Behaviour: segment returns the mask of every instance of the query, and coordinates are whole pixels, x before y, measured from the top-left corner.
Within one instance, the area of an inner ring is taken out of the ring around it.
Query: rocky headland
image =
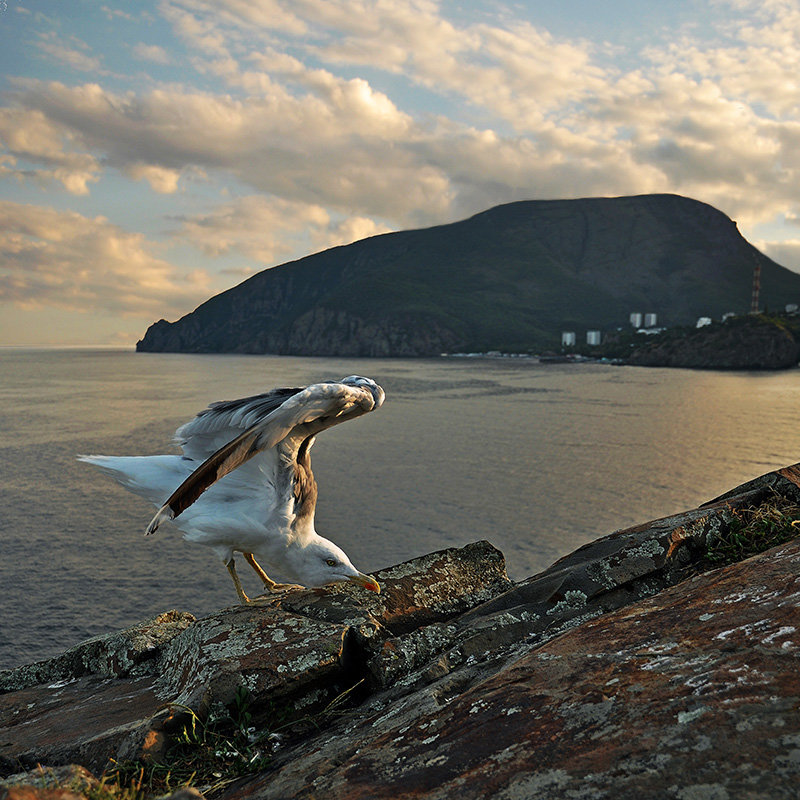
[[[638,343],[625,358],[626,363],[643,366],[744,370],[776,370],[796,367],[800,358],[800,317],[756,314],[726,320],[698,328],[681,328],[668,330],[658,335],[650,336],[642,343]]]
[[[376,574],[384,590],[378,597],[342,587],[292,591],[252,605],[226,608],[201,620],[174,610],[122,631],[85,642],[55,658],[0,673],[0,800],[101,800],[175,791],[184,769],[193,769],[192,789],[178,789],[174,799],[204,795],[229,800],[308,798],[535,798],[796,798],[800,781],[800,543],[790,522],[800,515],[799,464],[759,477],[695,509],[610,534],[568,554],[542,573],[515,584],[508,579],[502,554],[486,541],[427,555]]]
[[[762,302],[773,309],[800,302],[800,276],[770,260],[742,237],[734,221],[713,207],[690,198],[663,194],[626,197],[528,201],[505,204],[452,224],[376,236],[266,269],[208,300],[176,321],[161,320],[151,325],[136,346],[142,352],[237,353],[364,357],[425,357],[458,352],[540,352],[560,346],[562,331],[575,331],[582,341],[588,329],[611,331],[628,324],[631,312],[656,313],[661,325],[693,325],[699,316],[719,318],[727,312],[743,313],[749,307],[754,266],[761,266]]]

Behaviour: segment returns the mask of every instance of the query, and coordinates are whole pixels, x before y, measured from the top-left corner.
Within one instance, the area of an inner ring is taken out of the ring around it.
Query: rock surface
[[[85,792],[96,787],[99,782],[89,771],[78,765],[68,765],[63,767],[53,768],[38,767],[34,770],[17,775],[0,785],[0,800],[82,800]]]
[[[377,596],[345,588],[293,591],[252,606],[226,609],[199,621],[173,612],[118,634],[85,643],[55,659],[0,675],[0,770],[7,775],[36,767],[77,763],[100,772],[110,759],[157,759],[187,710],[202,717],[216,704],[229,703],[242,685],[250,690],[254,725],[267,726],[276,705],[304,715],[357,687],[347,714],[284,744],[266,770],[228,786],[218,795],[230,800],[281,798],[447,798],[454,797],[643,798],[797,797],[800,774],[800,539],[737,564],[705,573],[709,542],[729,529],[735,514],[766,503],[796,511],[800,500],[800,464],[762,476],[697,509],[611,534],[566,556],[544,572],[516,585],[507,580],[502,555],[486,542],[428,555],[377,574],[385,592]],[[14,782],[10,800],[71,800],[24,778]]]
[[[376,642],[408,628],[443,620],[509,589],[503,555],[488,543],[480,542],[461,549],[434,553],[376,574],[384,590],[379,596],[347,586],[292,591],[253,605],[231,607],[196,622],[192,616],[172,611],[122,632],[90,640],[53,659],[0,673],[0,774],[9,774],[41,764],[62,765],[75,761],[97,771],[105,768],[110,759],[156,759],[162,755],[168,734],[191,712],[203,718],[215,703],[230,704],[241,685],[254,695],[256,708],[268,709],[276,702],[294,706],[298,714],[313,710],[362,680],[363,664]]]
[[[94,675],[104,677],[119,677],[154,675],[158,668],[157,657],[165,644],[195,622],[195,616],[184,612],[170,611],[118,632],[108,635],[95,637],[70,648],[59,656],[14,669],[0,670],[0,693],[50,683],[73,680],[86,675]]]
[[[794,542],[732,567],[697,576],[658,595],[583,624],[518,657],[508,659],[496,671],[458,693],[442,693],[435,684],[418,690],[401,701],[381,707],[377,702],[334,731],[282,754],[274,770],[243,782],[223,795],[228,800],[280,798],[421,798],[443,800],[455,797],[529,798],[797,798],[800,781],[800,543]]]

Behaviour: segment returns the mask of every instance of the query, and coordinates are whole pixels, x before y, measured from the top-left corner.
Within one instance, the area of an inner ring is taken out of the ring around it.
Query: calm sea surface
[[[386,388],[387,400],[381,411],[324,433],[313,451],[320,490],[316,527],[343,547],[360,570],[371,571],[435,550],[486,538],[505,552],[511,578],[525,578],[587,541],[625,526],[690,508],[766,471],[800,460],[800,371],[762,374],[645,369],[596,365],[542,365],[528,360],[375,360],[140,354],[118,350],[0,350],[0,668],[45,658],[90,636],[115,630],[174,607],[201,615],[237,600],[226,570],[206,547],[185,543],[170,525],[148,540],[141,535],[154,509],[75,457],[79,453],[134,455],[171,452],[170,437],[177,426],[212,401],[256,393],[280,385],[296,385],[358,373],[373,377]],[[259,593],[250,570],[241,570],[247,589]]]

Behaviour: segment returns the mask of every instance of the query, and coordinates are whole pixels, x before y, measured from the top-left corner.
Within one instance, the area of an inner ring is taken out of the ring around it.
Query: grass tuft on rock
[[[162,760],[144,765],[139,762],[117,762],[105,772],[99,786],[94,787],[95,795],[90,797],[86,791],[80,792],[90,800],[145,800],[170,794],[182,788],[195,788],[207,796],[212,796],[234,780],[263,770],[269,763],[275,750],[283,744],[284,732],[290,736],[309,728],[318,728],[327,720],[345,713],[351,699],[363,680],[336,696],[324,709],[312,716],[295,717],[290,709],[271,708],[268,714],[260,713],[259,718],[269,718],[269,727],[261,729],[255,725],[251,711],[252,697],[247,687],[240,686],[230,706],[216,706],[204,721],[189,709],[185,709],[188,720],[172,738]]]
[[[215,707],[204,721],[188,708],[188,720],[172,738],[162,761],[143,765],[137,762],[117,762],[103,776],[104,781],[119,792],[113,800],[136,800],[170,793],[182,787],[195,787],[204,793],[212,793],[237,778],[262,770],[270,760],[278,735],[269,730],[259,731],[252,725],[251,694],[243,685],[237,691],[232,705]],[[93,797],[86,800],[112,800],[107,797]]]
[[[717,567],[735,563],[791,540],[800,535],[800,506],[793,504],[787,504],[786,499],[777,495],[761,504],[731,511],[731,516],[727,526],[708,537],[705,559],[710,565]]]

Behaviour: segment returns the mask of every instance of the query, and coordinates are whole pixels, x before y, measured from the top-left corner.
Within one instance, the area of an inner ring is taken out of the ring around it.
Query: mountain
[[[232,289],[215,296],[173,324],[163,320],[152,325],[137,346],[137,351],[219,352],[354,356],[425,356],[458,351],[525,351],[557,346],[562,331],[607,330],[627,325],[630,312],[657,313],[660,325],[693,324],[698,316],[718,317],[729,311],[741,313],[749,309],[754,264],[761,264],[762,305],[777,307],[800,300],[800,276],[773,262],[746,241],[729,218],[708,204],[675,195],[647,195],[630,197],[516,202],[496,207],[462,221],[424,229],[385,234],[315,254],[260,272]]]

